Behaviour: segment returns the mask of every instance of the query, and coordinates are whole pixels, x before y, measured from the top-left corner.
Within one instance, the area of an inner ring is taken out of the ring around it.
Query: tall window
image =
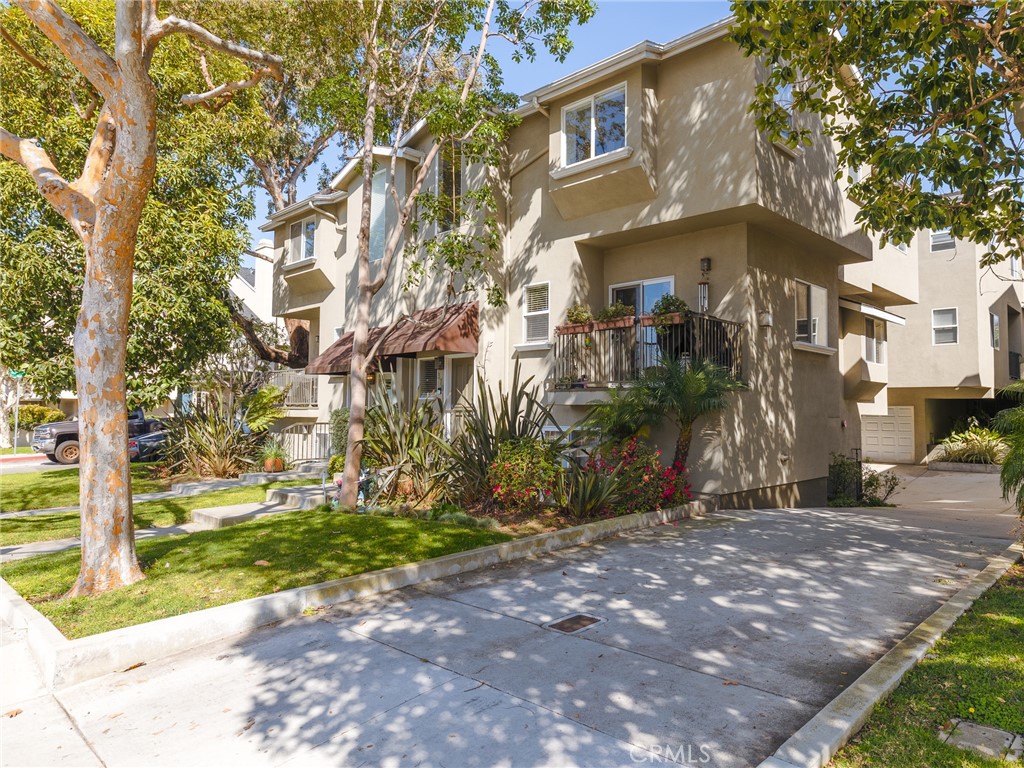
[[[994,313],[990,313],[990,339],[992,348],[999,349],[1000,345],[1000,319],[998,315]]]
[[[932,309],[932,321],[933,345],[958,344],[958,313],[957,308]]]
[[[774,98],[774,104],[784,110],[787,114],[787,127],[782,133],[782,138],[787,139],[795,124],[795,115],[793,105],[793,96],[794,86],[790,83],[786,83],[779,86]]]
[[[315,258],[315,243],[316,223],[315,218],[309,218],[303,221],[293,223],[289,230],[289,253],[288,262],[293,263],[307,259]]]
[[[816,285],[796,280],[796,341],[819,346],[828,346],[828,294],[827,289]]]
[[[386,171],[382,169],[374,173],[372,185],[370,232],[369,245],[369,257],[371,262],[383,259],[385,246],[386,232]]]
[[[865,359],[869,362],[881,364],[885,362],[886,325],[884,321],[872,318],[865,318]]]
[[[932,231],[930,237],[930,246],[931,252],[935,252],[951,250],[955,250],[955,241],[951,234],[949,228],[944,230]]]
[[[463,191],[463,158],[461,146],[455,142],[447,142],[438,154],[438,201],[444,209],[438,224],[440,232],[450,231],[460,224],[460,217],[461,199]]]
[[[441,382],[441,378],[439,374],[437,358],[426,358],[418,360],[419,370],[418,393],[420,398],[426,398],[433,397],[439,394]]]
[[[1009,260],[1009,267],[1010,277],[1014,279],[1019,279],[1021,276],[1021,259],[1017,256],[1011,256]]]
[[[626,118],[626,85],[622,84],[610,90],[570,105],[563,110],[564,165],[570,165],[606,154],[625,146]]]
[[[549,283],[544,283],[526,287],[524,318],[524,341],[528,343],[547,342],[549,338],[550,313],[549,290]]]

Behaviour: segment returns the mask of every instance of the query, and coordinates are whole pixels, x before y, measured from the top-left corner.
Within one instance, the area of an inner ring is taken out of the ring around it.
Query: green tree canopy
[[[810,140],[809,126],[798,118],[800,113],[819,115],[838,146],[839,167],[871,170],[852,186],[852,196],[862,205],[859,221],[891,242],[909,243],[915,229],[950,230],[953,236],[991,246],[985,264],[1024,254],[1024,161],[1021,154],[1024,125],[1024,4],[1007,0],[919,2],[840,0],[833,2],[777,0],[733,0],[737,21],[731,36],[748,55],[760,57],[769,67],[767,79],[757,89],[752,109],[762,130],[794,147]],[[789,106],[798,114],[794,126],[789,125]]]
[[[207,89],[197,62],[200,53],[183,38],[171,38],[155,52],[152,70],[161,87],[158,97],[158,152],[155,184],[144,209],[137,242],[126,373],[132,403],[151,405],[163,400],[173,388],[187,385],[191,371],[209,354],[223,350],[232,331],[227,287],[248,240],[246,221],[252,214],[251,200],[236,179],[243,160],[238,151],[239,125],[252,114],[253,102],[242,95],[219,110],[186,109],[178,103],[183,94]],[[53,397],[62,390],[75,390],[71,336],[81,300],[84,263],[82,242],[64,219],[40,195],[30,174],[16,163],[0,162],[0,363],[28,371],[35,392]],[[35,137],[61,167],[82,167],[98,115],[99,100],[92,87],[16,7],[0,8],[0,66],[5,74],[0,122],[16,134]],[[114,3],[67,2],[63,3],[89,34],[107,48],[113,47]],[[231,73],[230,63],[210,62],[209,66]]]

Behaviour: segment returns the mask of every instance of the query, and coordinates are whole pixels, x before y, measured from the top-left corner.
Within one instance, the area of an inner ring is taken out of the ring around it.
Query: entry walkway
[[[426,584],[292,621],[62,690],[55,696],[104,764],[298,766],[371,764],[474,765],[629,765],[667,754],[682,764],[735,768],[758,763],[1009,544],[1015,517],[997,518],[982,530],[967,532],[948,520],[961,512],[926,504],[923,510],[775,510],[724,513],[701,521],[667,525],[570,551]],[[2,721],[6,760],[24,763],[38,737],[16,719]],[[557,632],[549,623],[575,613],[588,613],[600,621],[576,635]],[[82,748],[82,738],[69,736],[68,750]]]

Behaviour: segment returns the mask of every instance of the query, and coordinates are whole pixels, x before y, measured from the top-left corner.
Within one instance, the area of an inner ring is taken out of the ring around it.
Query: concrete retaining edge
[[[944,471],[987,474],[1000,474],[1002,466],[997,464],[989,464],[958,462],[930,461],[927,466],[928,470],[935,471]]]
[[[777,749],[775,753],[760,764],[757,768],[824,768],[831,759],[866,722],[877,704],[890,695],[900,683],[904,675],[920,661],[935,643],[976,600],[1002,577],[1010,567],[1024,558],[1024,545],[1018,541],[995,558],[963,588],[934,612],[864,673],[850,686],[821,710]]]
[[[301,615],[306,609],[329,605],[512,561],[541,555],[629,532],[718,510],[717,497],[708,497],[675,508],[614,518],[418,562],[275,593],[74,640],[68,639],[4,580],[0,578],[0,616],[15,628],[22,628],[49,691],[256,629],[261,626]]]

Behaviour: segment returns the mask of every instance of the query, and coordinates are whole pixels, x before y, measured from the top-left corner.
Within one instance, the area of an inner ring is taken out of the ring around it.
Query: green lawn
[[[835,757],[831,765],[835,768],[926,766],[930,768],[955,768],[1011,765],[943,744],[937,735],[938,728],[956,717],[1018,733],[1024,732],[1024,566],[1018,565],[973,605],[939,641],[930,654],[911,671],[888,700],[879,705],[861,732]]]
[[[253,485],[205,493],[194,496],[186,496],[136,503],[134,507],[134,520],[137,528],[154,526],[165,527],[188,522],[194,509],[264,501],[267,490],[302,485],[308,485],[312,482],[307,479]],[[79,536],[80,514],[76,512],[5,519],[0,520],[0,546],[6,546]]]
[[[68,637],[75,638],[301,586],[475,548],[508,540],[504,533],[412,519],[368,516],[316,510],[277,515],[219,530],[138,541],[138,554],[147,578],[136,585],[94,597],[62,598],[77,576],[80,556],[76,550],[0,564],[0,574]]]
[[[78,466],[64,469],[35,472],[7,473],[0,475],[0,512],[6,512],[78,505],[79,498],[79,475]],[[134,493],[140,493],[167,490],[172,482],[178,479],[154,479],[150,463],[131,464],[132,487]]]
[[[0,448],[0,456],[4,456],[30,454],[34,453],[33,449],[29,446],[23,446],[16,448]]]

